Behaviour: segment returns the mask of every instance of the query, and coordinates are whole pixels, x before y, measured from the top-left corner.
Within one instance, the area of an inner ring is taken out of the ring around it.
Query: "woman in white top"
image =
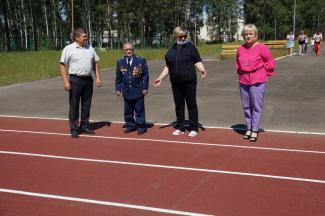
[[[294,40],[295,38],[293,33],[291,31],[290,34],[287,35],[287,43],[288,55],[291,56],[293,51],[294,44]]]

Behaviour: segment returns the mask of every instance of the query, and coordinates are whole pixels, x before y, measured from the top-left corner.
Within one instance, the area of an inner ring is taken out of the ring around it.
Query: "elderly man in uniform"
[[[90,134],[95,134],[89,127],[89,120],[92,96],[93,92],[93,83],[92,72],[94,72],[96,77],[96,86],[101,87],[101,82],[98,65],[99,58],[94,50],[87,42],[87,35],[85,30],[81,28],[74,29],[74,38],[75,42],[65,47],[62,52],[60,63],[60,70],[64,85],[64,89],[69,92],[69,124],[72,138],[79,138],[79,132]],[[79,111],[79,104],[81,100],[81,114],[80,131],[78,127]],[[66,67],[68,67],[69,76],[69,80],[68,80]]]
[[[115,85],[116,95],[119,96],[123,93],[124,101],[124,113],[125,127],[124,133],[129,133],[137,130],[138,135],[145,133],[147,130],[145,116],[144,96],[148,93],[148,89],[149,77],[147,65],[145,59],[134,55],[134,46],[128,42],[123,45],[123,52],[126,55],[117,61],[116,70],[116,76]],[[136,119],[133,119],[135,115]]]

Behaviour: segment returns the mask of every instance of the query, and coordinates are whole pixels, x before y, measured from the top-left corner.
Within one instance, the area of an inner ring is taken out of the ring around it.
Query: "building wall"
[[[200,40],[211,41],[213,40],[213,36],[209,33],[209,28],[211,28],[211,26],[208,26],[205,21],[203,28],[202,26],[200,29],[200,33],[199,38]],[[238,19],[238,28],[237,32],[234,37],[235,37],[236,40],[243,40],[243,37],[241,35],[242,30],[244,26],[244,20],[242,19]]]

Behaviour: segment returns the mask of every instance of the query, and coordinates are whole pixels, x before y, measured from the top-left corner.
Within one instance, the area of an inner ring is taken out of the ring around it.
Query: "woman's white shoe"
[[[198,132],[196,131],[192,131],[187,135],[190,137],[194,137],[198,135]]]
[[[184,134],[184,132],[180,130],[176,129],[178,130],[175,130],[172,134],[172,135],[177,136],[183,134]]]

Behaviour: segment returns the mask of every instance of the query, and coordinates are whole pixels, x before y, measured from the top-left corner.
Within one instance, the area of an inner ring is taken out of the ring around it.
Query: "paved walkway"
[[[268,82],[265,100],[265,107],[261,127],[267,130],[277,130],[325,133],[325,51],[318,57],[311,55],[286,57],[277,61],[276,75]],[[233,67],[234,61],[212,61],[210,57],[205,63],[208,73],[207,79],[198,82],[198,101],[200,122],[206,126],[227,127],[243,124],[244,120],[238,88],[237,76]],[[60,77],[56,78],[8,86],[0,88],[0,115],[11,115],[68,118],[68,95],[63,89],[63,83]],[[114,95],[114,85],[115,73],[114,69],[102,70],[103,87],[95,89],[91,115],[91,119],[102,121],[123,121],[123,100]],[[146,99],[147,122],[169,123],[175,121],[174,106],[170,85],[168,78],[159,89],[150,85],[150,93]],[[164,61],[150,61],[149,66],[151,83],[157,77],[164,65]]]

